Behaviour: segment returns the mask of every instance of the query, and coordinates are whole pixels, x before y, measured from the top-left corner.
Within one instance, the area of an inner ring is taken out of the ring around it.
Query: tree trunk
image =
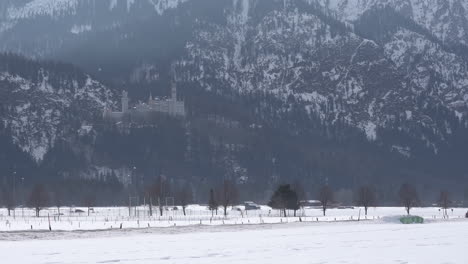
[[[40,209],[38,208],[36,208],[36,217],[39,217]]]
[[[407,213],[407,215],[410,215],[410,209],[409,205],[406,209]]]
[[[184,216],[186,216],[186,207],[184,206],[182,206]]]
[[[294,210],[294,217],[296,217],[296,214],[297,210]]]
[[[224,206],[224,215],[226,218],[227,214],[227,206]]]
[[[12,209],[8,208],[8,216],[11,216],[11,210]]]
[[[161,206],[159,207],[160,213],[161,218],[163,215],[163,207]]]
[[[365,210],[365,216],[369,215],[368,214],[368,207],[366,205]]]
[[[326,216],[326,207],[323,207],[323,216]]]
[[[88,206],[88,216],[90,216],[90,208]]]
[[[149,208],[149,214],[151,217],[153,213],[152,212],[152,204],[150,199]]]

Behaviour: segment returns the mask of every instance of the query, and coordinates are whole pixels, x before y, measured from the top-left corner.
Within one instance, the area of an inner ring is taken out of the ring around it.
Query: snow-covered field
[[[121,225],[123,229],[141,229],[145,228],[204,225],[233,225],[266,224],[298,222],[323,222],[367,220],[377,220],[387,217],[405,215],[404,209],[399,207],[388,207],[370,208],[366,218],[363,209],[357,207],[350,209],[327,209],[327,216],[323,216],[321,209],[307,209],[297,212],[297,217],[292,217],[293,213],[287,218],[279,216],[279,211],[263,206],[261,210],[246,211],[228,210],[228,216],[224,217],[221,209],[213,216],[206,206],[192,205],[187,208],[187,213],[185,217],[181,209],[164,211],[163,216],[159,217],[157,208],[153,208],[153,217],[149,216],[148,207],[132,207],[130,214],[128,207],[95,208],[93,212],[88,217],[86,208],[62,208],[60,217],[56,208],[50,208],[41,211],[41,217],[37,218],[34,211],[30,209],[17,209],[8,217],[6,209],[0,209],[0,231],[49,230],[49,220],[52,231],[96,230],[119,229]],[[412,214],[421,216],[427,219],[443,219],[443,213],[437,208],[413,208]],[[449,219],[464,218],[467,209],[461,208],[449,209]],[[82,213],[74,213],[77,209],[82,210]]]
[[[282,263],[357,263],[384,264],[388,263],[461,264],[467,263],[466,249],[468,248],[468,221],[464,219],[433,220],[421,225],[405,225],[380,220],[360,222],[319,222],[254,225],[183,227],[156,229],[144,229],[74,232],[20,232],[15,234],[21,241],[0,241],[0,249],[2,263],[17,263],[21,264],[40,263],[170,263],[178,264],[197,263],[267,263],[271,264]],[[0,238],[4,237],[8,232],[0,233]],[[81,238],[73,236],[77,233],[81,233]]]
[[[166,210],[163,217],[155,216],[149,217],[146,207],[133,208],[129,217],[129,209],[124,207],[106,208],[94,208],[94,212],[88,217],[85,208],[62,208],[60,219],[55,208],[50,208],[41,212],[41,217],[35,218],[33,210],[17,209],[13,216],[8,217],[6,209],[0,209],[0,247],[1,263],[172,263],[286,263],[384,263],[464,264],[468,262],[465,250],[468,246],[468,219],[463,218],[468,209],[458,208],[449,211],[449,219],[443,219],[441,211],[437,208],[413,208],[412,214],[425,217],[425,224],[405,225],[398,223],[398,217],[405,214],[404,208],[392,207],[370,208],[367,221],[362,209],[356,208],[328,210],[325,218],[320,209],[307,209],[298,213],[298,217],[280,217],[277,211],[266,207],[256,211],[241,212],[230,209],[228,217],[224,218],[221,209],[215,217],[203,206],[193,205],[188,208],[186,217],[181,210]],[[73,213],[77,209],[82,209],[84,213]],[[48,231],[49,216],[52,232]]]

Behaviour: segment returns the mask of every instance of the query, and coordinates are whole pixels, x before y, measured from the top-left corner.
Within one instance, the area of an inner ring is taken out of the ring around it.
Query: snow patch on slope
[[[185,2],[190,1],[188,0],[148,0],[150,4],[151,4],[155,7],[154,8],[159,15],[162,15],[166,10],[171,9],[177,8],[179,5]]]
[[[110,4],[109,5],[109,10],[111,10],[111,11],[115,8],[117,7],[118,1],[119,0],[111,0]]]
[[[70,31],[72,33],[77,35],[85,32],[93,30],[92,29],[92,25],[88,24],[84,25],[74,25]]]
[[[17,145],[24,151],[28,153],[38,162],[42,161],[45,155],[54,145],[57,139],[61,137],[70,127],[70,121],[68,115],[71,111],[76,111],[77,115],[86,120],[86,115],[90,113],[99,113],[110,100],[112,93],[98,82],[92,79],[88,76],[83,85],[78,85],[78,81],[63,87],[53,87],[49,81],[48,71],[43,70],[38,71],[38,81],[34,82],[25,78],[5,72],[0,73],[0,82],[6,82],[12,91],[6,95],[12,105],[8,107],[8,113],[0,119],[11,131],[13,142]],[[77,105],[85,106],[85,109],[77,109]],[[81,114],[85,114],[84,118]]]
[[[62,15],[70,12],[70,10],[74,11],[78,4],[78,0],[34,0],[27,3],[21,7],[10,7],[8,10],[8,18],[14,20],[46,15],[51,16]]]
[[[230,18],[229,22],[235,25],[239,28],[235,33],[235,38],[236,40],[234,52],[234,63],[239,70],[241,67],[241,54],[243,43],[245,42],[247,30],[247,23],[249,19],[250,0],[233,0],[233,6],[236,11]]]

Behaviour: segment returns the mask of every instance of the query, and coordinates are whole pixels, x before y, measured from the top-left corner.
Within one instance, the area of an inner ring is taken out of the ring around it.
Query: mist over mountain
[[[7,175],[20,166],[26,167],[23,173],[36,179],[97,178],[103,175],[113,175],[125,184],[131,182],[143,190],[157,176],[164,175],[176,182],[189,182],[204,198],[209,187],[228,177],[241,186],[245,198],[265,199],[278,183],[300,181],[311,193],[325,181],[338,190],[354,189],[363,183],[377,186],[381,200],[389,203],[395,200],[392,188],[403,182],[414,182],[426,198],[431,198],[440,186],[451,186],[460,196],[468,185],[466,157],[468,150],[468,2],[463,0],[101,0],[12,0],[0,2],[0,50],[6,54],[0,57],[0,118],[3,122],[0,142],[8,151],[1,154],[1,174]],[[150,122],[127,122],[123,125],[102,120],[103,107],[121,109],[120,96],[123,90],[129,91],[131,107],[147,101],[150,96],[169,97],[171,81],[177,82],[179,99],[185,102],[188,114],[182,119],[159,115]],[[14,152],[18,158],[8,157]]]

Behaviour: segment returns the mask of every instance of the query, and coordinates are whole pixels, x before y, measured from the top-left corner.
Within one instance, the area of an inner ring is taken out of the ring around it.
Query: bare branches
[[[223,183],[221,197],[221,204],[223,207],[224,211],[224,215],[226,218],[227,214],[227,208],[237,202],[238,198],[238,191],[236,186],[234,182],[230,180],[224,180]]]
[[[322,186],[319,192],[318,200],[321,202],[322,206],[323,213],[324,217],[326,215],[326,211],[330,203],[333,202],[334,197],[333,196],[333,192],[329,186],[327,185],[323,185],[325,186]]]
[[[182,208],[184,216],[186,215],[186,209],[187,205],[193,201],[193,196],[192,189],[190,185],[186,183],[178,190],[176,198],[178,203],[182,206]]]
[[[214,214],[215,209],[217,212],[219,205],[216,199],[215,194],[213,189],[210,189],[209,205],[209,209],[212,213],[212,217]]]
[[[400,202],[406,209],[408,216],[410,213],[411,208],[419,204],[419,199],[418,194],[414,186],[410,184],[404,184],[400,187],[399,194]]]
[[[448,217],[447,209],[449,208],[452,203],[452,202],[450,199],[450,195],[448,191],[441,191],[439,196],[438,205],[443,209],[444,217]]]
[[[365,210],[365,214],[367,217],[368,212],[368,208],[371,206],[375,206],[376,204],[376,195],[374,189],[371,187],[366,185],[359,188],[357,196],[357,201],[359,206],[363,206]]]
[[[36,217],[39,217],[40,211],[47,205],[49,197],[43,184],[36,184],[32,190],[29,200],[29,205],[35,209],[36,213]]]

